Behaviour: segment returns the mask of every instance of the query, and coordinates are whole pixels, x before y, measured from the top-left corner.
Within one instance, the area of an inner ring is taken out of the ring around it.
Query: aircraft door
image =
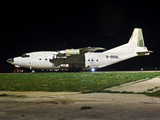
[[[30,60],[29,58],[28,63],[31,67],[31,59]]]
[[[86,53],[88,54],[85,54],[85,59],[86,63],[85,61],[85,67],[91,68],[95,67],[95,58],[94,54],[90,53]]]

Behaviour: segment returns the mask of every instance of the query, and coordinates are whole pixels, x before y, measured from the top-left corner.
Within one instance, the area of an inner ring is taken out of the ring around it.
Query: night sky
[[[75,48],[79,48],[91,46],[92,47],[103,47],[109,49],[127,43],[131,35],[134,28],[142,28],[145,44],[149,48],[147,49],[155,52],[149,56],[137,57],[108,67],[111,68],[130,68],[153,67],[160,67],[160,56],[159,52],[160,46],[159,42],[160,26],[160,12],[159,2],[145,1],[145,3],[133,1],[124,2],[97,0],[98,1],[92,0],[60,0],[55,2],[45,2],[43,1],[27,2],[21,1],[23,2],[10,2],[8,1],[1,3],[0,14],[0,55],[1,53],[0,62],[0,69],[1,71],[13,69],[13,66],[6,62],[7,59],[18,56],[22,55],[24,53],[35,51],[48,51]]]

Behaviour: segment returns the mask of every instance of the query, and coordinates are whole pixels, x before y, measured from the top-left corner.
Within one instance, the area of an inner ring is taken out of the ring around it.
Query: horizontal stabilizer
[[[149,55],[151,53],[153,53],[153,51],[146,51],[142,52],[137,52],[138,56],[142,56]]]

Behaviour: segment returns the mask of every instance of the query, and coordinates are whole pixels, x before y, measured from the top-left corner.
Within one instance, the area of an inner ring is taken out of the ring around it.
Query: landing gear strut
[[[36,72],[32,69],[32,68],[31,66],[30,68],[33,74],[34,73]]]

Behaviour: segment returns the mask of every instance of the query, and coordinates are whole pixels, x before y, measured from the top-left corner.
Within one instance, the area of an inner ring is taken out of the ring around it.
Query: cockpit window
[[[24,58],[27,57],[30,57],[30,55],[24,54],[20,57]]]

